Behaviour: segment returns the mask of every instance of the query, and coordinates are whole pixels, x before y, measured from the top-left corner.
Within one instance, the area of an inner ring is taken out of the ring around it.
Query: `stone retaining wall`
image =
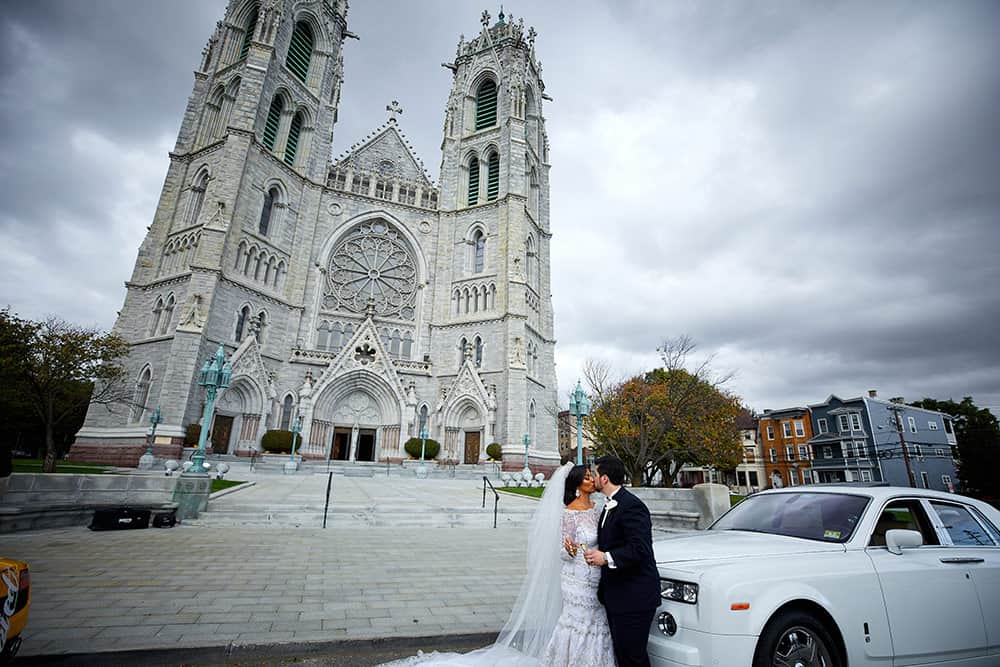
[[[147,444],[142,438],[133,442],[123,443],[119,441],[112,443],[89,441],[78,441],[71,447],[68,457],[71,461],[126,467],[137,467],[140,457],[146,452]],[[171,459],[180,461],[183,450],[182,440],[178,438],[176,443],[166,444],[155,444],[153,448],[154,455],[157,459],[164,460]]]
[[[85,525],[89,522],[94,510],[99,508],[128,506],[133,508],[169,510],[177,506],[172,500],[177,478],[163,475],[125,475],[103,474],[80,475],[52,473],[14,473],[9,479],[6,489],[0,497],[0,533],[31,529]]]

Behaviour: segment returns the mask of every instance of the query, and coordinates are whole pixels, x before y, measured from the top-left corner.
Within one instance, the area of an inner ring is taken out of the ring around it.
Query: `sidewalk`
[[[525,528],[296,528],[180,525],[176,528],[94,533],[83,527],[3,535],[3,554],[30,562],[33,600],[21,654],[29,655],[237,645],[318,642],[386,637],[412,637],[498,632],[512,607],[525,567]]]

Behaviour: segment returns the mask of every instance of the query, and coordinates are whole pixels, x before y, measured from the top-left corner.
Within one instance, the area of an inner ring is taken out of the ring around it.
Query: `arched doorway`
[[[400,409],[399,400],[388,383],[377,375],[366,370],[348,372],[328,384],[317,400],[312,411],[312,420],[306,454],[314,458],[348,461],[374,461],[387,456],[398,456],[400,425]]]
[[[210,433],[213,453],[226,454],[257,449],[262,421],[263,403],[261,391],[248,376],[241,376],[232,381],[231,385],[220,394],[216,402]]]

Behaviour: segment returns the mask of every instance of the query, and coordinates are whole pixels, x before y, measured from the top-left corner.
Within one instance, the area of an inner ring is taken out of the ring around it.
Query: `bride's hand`
[[[566,551],[571,557],[575,557],[577,552],[577,547],[567,536],[564,540],[564,547]]]

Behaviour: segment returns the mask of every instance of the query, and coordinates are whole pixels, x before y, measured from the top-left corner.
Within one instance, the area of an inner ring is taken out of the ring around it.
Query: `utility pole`
[[[910,465],[909,455],[907,445],[904,438],[902,424],[899,413],[903,410],[903,407],[897,404],[894,404],[886,407],[893,412],[897,432],[902,449],[902,453],[905,465],[910,487],[916,488],[914,477]]]

